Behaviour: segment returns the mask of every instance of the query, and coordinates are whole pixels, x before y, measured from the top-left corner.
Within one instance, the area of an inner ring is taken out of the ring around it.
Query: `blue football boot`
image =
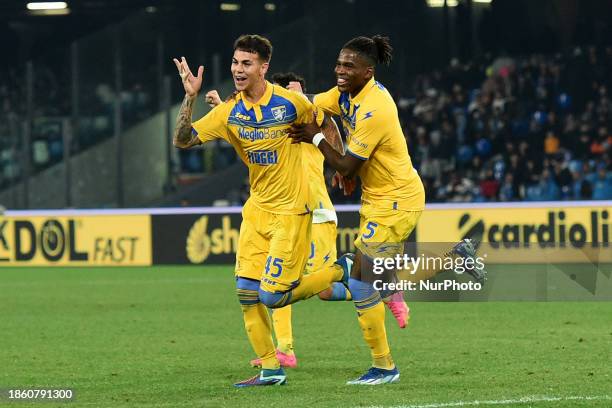
[[[253,377],[243,381],[234,384],[234,386],[240,388],[256,386],[282,385],[286,385],[286,375],[283,369],[281,368],[276,370],[268,369],[262,369],[259,374]]]
[[[378,385],[383,384],[394,383],[399,382],[400,374],[396,367],[390,370],[373,367],[371,367],[366,373],[357,379],[353,380],[347,382],[347,385]]]

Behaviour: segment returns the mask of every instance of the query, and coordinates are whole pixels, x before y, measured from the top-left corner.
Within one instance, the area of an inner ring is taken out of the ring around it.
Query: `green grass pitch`
[[[408,329],[401,331],[387,313],[388,335],[396,363],[401,371],[401,383],[375,387],[347,387],[344,382],[361,374],[369,366],[369,352],[362,339],[352,303],[326,303],[313,298],[294,307],[294,338],[300,367],[288,370],[288,386],[251,389],[233,389],[232,383],[256,374],[247,362],[254,357],[245,334],[230,267],[176,267],[118,268],[1,268],[0,273],[0,388],[74,388],[77,399],[68,403],[14,403],[0,402],[0,406],[31,407],[316,407],[401,406],[463,406],[458,403],[488,400],[496,406],[569,407],[611,407],[611,399],[542,401],[549,397],[612,396],[612,302],[535,303],[531,302],[411,303],[413,319]],[[522,397],[541,398],[535,402],[515,402]]]

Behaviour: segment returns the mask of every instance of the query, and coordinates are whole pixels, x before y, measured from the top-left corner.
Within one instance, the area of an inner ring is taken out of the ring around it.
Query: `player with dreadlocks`
[[[382,302],[383,297],[389,295],[378,291],[373,287],[371,263],[374,258],[391,258],[403,253],[405,242],[410,234],[414,230],[424,208],[425,196],[423,185],[417,172],[413,167],[399,120],[396,105],[386,88],[374,79],[375,66],[381,64],[388,65],[392,57],[392,49],[387,37],[376,35],[372,37],[356,37],[345,44],[340,51],[335,68],[337,86],[326,92],[315,96],[314,105],[332,115],[340,115],[347,139],[346,155],[342,155],[331,147],[317,125],[291,126],[290,135],[297,142],[312,143],[319,148],[328,164],[335,169],[344,180],[351,180],[358,175],[362,184],[362,201],[359,232],[355,241],[356,253],[343,255],[337,262],[350,272],[349,289],[357,310],[359,324],[372,355],[372,366],[364,375],[347,383],[372,385],[398,382],[400,374],[392,359],[385,328],[385,308]],[[468,240],[453,247],[453,253],[463,257],[473,257],[476,251]],[[438,271],[421,271],[419,279],[434,276]]]

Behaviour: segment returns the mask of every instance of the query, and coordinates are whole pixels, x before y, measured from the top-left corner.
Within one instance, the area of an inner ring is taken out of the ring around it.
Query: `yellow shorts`
[[[370,204],[363,204],[360,213],[360,224],[358,236],[354,242],[355,246],[365,255],[371,258],[382,257],[393,257],[397,254],[403,254],[403,244],[408,238],[410,234],[415,228],[423,211],[408,211],[389,208],[376,207]]]
[[[243,220],[241,225],[236,260],[235,276],[257,280],[261,282],[260,286],[263,290],[274,293],[290,290],[298,284],[304,272],[309,253],[312,214],[308,213],[297,215],[286,215],[270,213],[261,209],[247,201],[242,211]]]
[[[306,267],[306,272],[309,273],[314,272],[336,261],[337,257],[336,242],[337,229],[336,224],[332,221],[314,224],[312,224],[312,230],[310,248],[310,253]]]

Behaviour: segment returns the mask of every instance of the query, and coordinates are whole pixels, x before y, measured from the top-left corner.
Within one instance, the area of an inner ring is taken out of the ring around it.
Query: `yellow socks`
[[[358,321],[363,334],[364,339],[370,348],[374,367],[385,369],[392,369],[394,365],[391,355],[387,339],[385,325],[385,307],[378,291],[374,290],[371,284],[355,279],[351,278],[349,282],[349,288],[353,298],[358,314]]]
[[[264,305],[260,303],[249,305],[241,305],[242,309],[246,332],[255,353],[261,360],[263,369],[279,369],[280,365],[277,358],[271,332],[271,323],[268,310]]]
[[[277,349],[282,352],[289,355],[293,355],[293,342],[291,318],[291,304],[284,307],[275,309],[274,309],[272,313],[273,324],[277,342]]]

